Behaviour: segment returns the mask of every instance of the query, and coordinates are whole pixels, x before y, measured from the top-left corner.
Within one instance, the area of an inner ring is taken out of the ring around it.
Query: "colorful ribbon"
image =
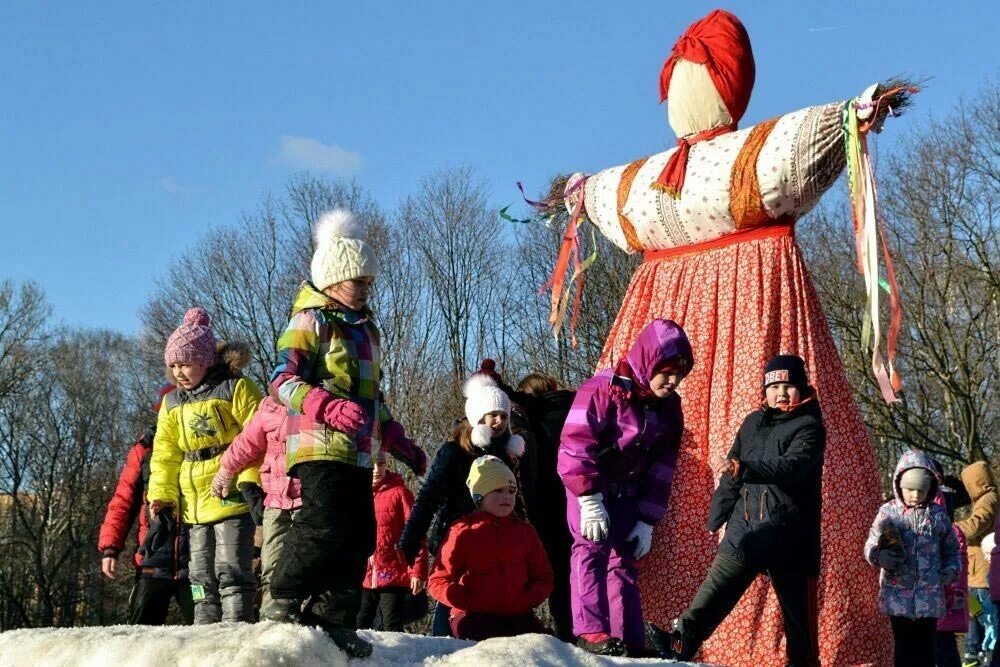
[[[901,381],[894,367],[895,354],[901,319],[901,309],[898,284],[885,236],[877,211],[877,190],[867,145],[866,132],[872,125],[860,126],[855,104],[849,101],[845,107],[845,137],[849,188],[857,254],[858,268],[864,277],[867,295],[862,333],[862,345],[866,350],[871,347],[873,372],[883,397],[889,403],[899,401],[895,393],[901,389]],[[889,295],[891,315],[885,348],[885,361],[880,349],[882,343],[879,310],[879,289],[886,289]],[[886,271],[886,280],[879,278],[879,240]]]

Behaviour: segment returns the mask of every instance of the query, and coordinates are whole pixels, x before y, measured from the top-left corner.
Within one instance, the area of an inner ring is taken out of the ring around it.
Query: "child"
[[[223,343],[217,347],[205,309],[193,308],[186,312],[183,323],[167,340],[164,357],[178,388],[165,396],[159,414],[151,462],[151,474],[148,497],[153,516],[166,507],[176,508],[190,527],[190,556],[189,575],[195,607],[194,624],[224,621],[252,621],[256,579],[252,570],[254,523],[249,514],[249,507],[238,492],[221,499],[211,495],[211,482],[218,469],[221,455],[251,418],[262,396],[258,388],[240,373],[250,358],[246,347]],[[255,467],[239,477],[239,482],[260,483]]]
[[[571,568],[573,631],[579,636],[578,646],[603,655],[643,654],[645,640],[635,561],[646,555],[651,547],[653,528],[665,515],[683,426],[681,400],[674,390],[694,365],[691,347],[682,328],[670,320],[654,320],[642,330],[633,346],[616,367],[597,374],[580,387],[563,427],[558,457],[558,471],[567,491],[566,514],[573,540]]]
[[[957,525],[952,524],[952,530],[958,544],[960,568],[959,575],[944,588],[946,614],[937,621],[935,640],[935,667],[962,667],[962,661],[955,636],[968,631],[968,566],[966,541],[964,535]],[[938,492],[933,502],[944,508],[950,521],[954,518],[956,490],[949,487],[945,481],[943,470],[937,460],[932,458],[933,470],[939,482]]]
[[[727,525],[716,557],[690,606],[677,618],[672,635],[650,624],[651,638],[665,657],[691,661],[701,645],[732,610],[759,573],[769,576],[782,610],[788,665],[818,666],[817,620],[814,593],[820,560],[821,481],[825,444],[825,430],[815,392],[808,382],[804,361],[796,355],[777,355],[768,362],[763,377],[764,404],[745,418],[727,456],[713,459],[713,469],[722,477],[712,499],[707,527],[711,533]]]
[[[102,570],[107,577],[114,579],[117,561],[133,524],[138,519],[138,540],[140,547],[131,559],[134,567],[134,586],[129,597],[128,624],[161,625],[166,622],[171,598],[175,598],[186,625],[193,622],[194,608],[188,576],[188,530],[178,521],[179,517],[172,517],[176,523],[173,531],[175,539],[164,545],[163,554],[168,558],[159,560],[166,566],[156,567],[143,545],[150,527],[147,506],[147,490],[149,479],[149,464],[155,432],[155,425],[135,441],[129,452],[113,496],[109,502],[106,515],[100,530],[98,548],[102,555]],[[173,385],[168,385],[161,392],[160,397],[173,389]],[[159,411],[159,400],[154,407],[154,413]]]
[[[919,450],[909,450],[903,454],[897,465],[893,480],[894,498],[880,508],[871,528],[865,547],[865,557],[872,564],[881,567],[879,609],[891,619],[894,641],[894,664],[898,667],[933,666],[935,661],[935,634],[937,619],[946,615],[945,587],[958,576],[961,569],[957,542],[945,509],[934,502],[939,483],[929,456]],[[883,535],[898,533],[898,544],[888,545]]]
[[[989,596],[988,567],[981,544],[982,539],[992,531],[999,501],[997,489],[986,461],[975,461],[961,471],[961,480],[972,504],[971,514],[955,523],[966,537],[968,557],[968,582],[970,596],[976,599],[983,611],[978,616],[970,617],[968,631],[965,638],[965,655],[962,663],[990,663],[989,659],[982,650],[983,641],[987,633],[995,636],[997,611]]]
[[[371,485],[372,459],[384,448],[421,475],[427,458],[407,437],[381,400],[380,335],[368,306],[370,291],[378,269],[374,252],[362,238],[363,228],[346,209],[323,214],[316,227],[316,246],[311,265],[311,282],[303,283],[293,306],[291,320],[278,342],[278,364],[271,378],[271,393],[288,408],[285,464],[289,475],[300,480],[302,505],[285,538],[283,552],[270,579],[272,610],[266,618],[286,622],[302,621],[320,626],[340,648],[353,657],[368,657],[373,646],[359,637],[355,629],[361,598],[361,587],[366,561],[375,548],[375,521]],[[310,597],[309,607],[299,616],[300,603]]]
[[[473,462],[467,480],[467,488],[479,510],[457,520],[451,527],[432,572],[428,586],[430,594],[451,609],[451,628],[456,638],[477,640],[545,631],[532,611],[547,598],[553,587],[552,570],[537,533],[529,523],[513,516],[518,483],[513,472],[496,456],[481,456]]]
[[[451,438],[439,448],[427,479],[421,488],[411,515],[404,528],[399,547],[405,555],[408,564],[413,565],[433,520],[434,526],[427,541],[430,553],[437,553],[451,524],[460,517],[477,509],[469,495],[465,483],[474,460],[487,453],[501,459],[517,474],[520,458],[525,452],[524,440],[510,431],[511,400],[487,374],[475,374],[466,383],[463,389],[466,399],[465,408],[466,420],[457,427]],[[439,599],[432,626],[433,636],[446,636],[451,634],[450,609]],[[519,517],[525,517],[522,498],[519,493],[515,510]]]
[[[404,556],[397,546],[403,527],[411,512],[414,502],[413,494],[406,488],[402,476],[389,470],[384,456],[375,460],[372,481],[377,529],[375,552],[369,557],[363,585],[362,601],[357,624],[357,628],[372,628],[377,612],[381,612],[381,630],[402,632],[406,597],[409,592],[416,596],[423,590],[427,579],[427,556],[425,548],[421,550],[413,566],[408,567]]]
[[[285,428],[287,409],[269,396],[263,399],[253,418],[222,456],[218,472],[212,482],[212,494],[218,497],[226,496],[233,480],[244,469],[258,465],[264,494],[263,525],[260,584],[262,591],[260,615],[263,619],[274,610],[268,584],[275,567],[281,557],[284,539],[301,504],[299,480],[288,477],[285,471]]]
[[[574,642],[570,596],[570,557],[572,540],[566,520],[566,491],[556,469],[561,432],[575,396],[575,391],[561,388],[555,378],[543,373],[535,372],[523,377],[512,399],[522,406],[528,417],[536,446],[535,505],[529,504],[530,518],[541,538],[554,572],[554,589],[548,600],[548,605],[553,631],[558,638],[569,643]]]

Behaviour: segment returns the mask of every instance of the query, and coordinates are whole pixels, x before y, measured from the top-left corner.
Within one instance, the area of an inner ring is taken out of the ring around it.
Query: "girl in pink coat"
[[[301,504],[299,480],[288,477],[285,467],[285,425],[287,409],[269,396],[261,402],[255,415],[224,453],[220,461],[220,468],[212,484],[213,495],[222,495],[241,470],[259,464],[264,497],[263,522],[263,539],[261,555],[261,588],[263,592],[260,616],[264,618],[273,605],[268,582],[281,555],[284,539]]]

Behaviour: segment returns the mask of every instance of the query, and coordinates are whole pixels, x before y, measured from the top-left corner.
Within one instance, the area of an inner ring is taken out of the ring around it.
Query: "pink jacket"
[[[220,462],[220,467],[232,473],[237,473],[250,466],[259,465],[263,490],[266,494],[265,506],[285,510],[295,510],[301,506],[300,482],[286,475],[285,460],[285,445],[287,409],[268,395],[260,404],[254,416],[225,451]]]
[[[967,542],[963,533],[954,523],[952,529],[958,542],[961,567],[959,575],[953,582],[945,586],[945,595],[946,615],[938,619],[937,632],[953,632],[964,633],[968,631],[968,571]],[[944,495],[939,489],[935,497],[935,503],[942,507],[947,507]]]

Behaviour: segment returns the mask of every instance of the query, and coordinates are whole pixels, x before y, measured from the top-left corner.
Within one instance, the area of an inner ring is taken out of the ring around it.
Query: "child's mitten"
[[[332,429],[351,435],[357,434],[365,425],[365,411],[357,402],[345,399],[332,399],[327,405],[324,412],[324,422]]]
[[[905,555],[893,549],[883,549],[879,551],[877,559],[880,567],[889,572],[894,572],[905,563]]]
[[[219,498],[223,498],[229,495],[229,489],[236,474],[221,466],[213,478],[211,484],[211,495]]]

